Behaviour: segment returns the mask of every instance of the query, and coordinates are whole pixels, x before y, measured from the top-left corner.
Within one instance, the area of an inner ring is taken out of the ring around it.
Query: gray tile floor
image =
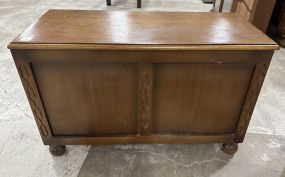
[[[50,177],[59,176],[98,176],[102,177],[119,176],[198,176],[205,177],[209,176],[216,177],[233,176],[256,177],[268,176],[273,177],[285,176],[284,168],[285,160],[285,78],[285,50],[276,51],[250,124],[249,131],[244,144],[240,145],[238,153],[232,158],[226,156],[219,151],[219,145],[158,145],[92,146],[68,146],[66,155],[59,157],[52,157],[48,151],[48,147],[43,146],[14,64],[10,53],[6,46],[11,40],[49,9],[95,9],[118,10],[181,11],[207,11],[211,10],[211,5],[205,5],[199,0],[143,0],[143,9],[136,9],[136,0],[113,0],[113,7],[106,7],[105,0],[0,0],[0,173],[0,177],[13,176],[23,176]]]

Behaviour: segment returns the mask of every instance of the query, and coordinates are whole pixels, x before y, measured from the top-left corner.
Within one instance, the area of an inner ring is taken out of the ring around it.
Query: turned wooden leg
[[[137,0],[137,8],[141,8],[141,0]]]
[[[225,153],[229,155],[232,155],[236,153],[238,149],[238,144],[236,143],[223,143],[222,146],[221,150]]]
[[[107,6],[111,6],[111,0],[106,0]]]
[[[59,156],[63,155],[66,151],[66,146],[64,145],[50,145],[49,148],[50,153],[54,156]]]

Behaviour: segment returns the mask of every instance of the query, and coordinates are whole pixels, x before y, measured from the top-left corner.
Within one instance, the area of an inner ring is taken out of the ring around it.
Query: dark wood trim
[[[153,71],[152,64],[150,63],[140,63],[139,66],[139,115],[139,134],[145,135],[149,135],[151,132],[151,126],[152,108],[152,101],[153,75]]]
[[[141,45],[137,44],[129,45],[119,45],[114,44],[110,45],[100,44],[41,44],[15,43],[13,42],[8,45],[9,50],[10,49],[58,49],[56,50],[63,49],[72,49],[76,50],[80,49],[80,50],[84,49],[85,50],[154,50],[158,51],[165,50],[216,50],[278,50],[280,47],[276,44],[253,45],[249,44],[239,45],[188,45]]]
[[[65,145],[72,144],[76,145],[85,144],[124,144],[154,144],[152,143],[171,144],[178,143],[182,144],[189,143],[189,144],[194,143],[218,143],[223,142],[228,143],[232,143],[234,139],[235,135],[233,134],[224,134],[220,135],[188,135],[190,136],[182,135],[162,135],[140,136],[134,136],[112,137],[72,137],[74,136],[66,137],[55,137],[49,140],[51,141],[45,144],[61,145]]]
[[[236,134],[235,142],[240,143],[241,141],[242,143],[245,136],[251,117],[258,98],[261,88],[267,72],[271,59],[273,52],[272,53],[268,53],[268,57],[264,59],[262,59],[258,62],[256,64],[255,69],[251,83],[246,98],[241,114],[239,122],[237,127]]]

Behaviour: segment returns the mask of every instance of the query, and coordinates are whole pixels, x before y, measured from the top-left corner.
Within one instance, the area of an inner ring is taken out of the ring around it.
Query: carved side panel
[[[255,69],[251,83],[248,93],[246,97],[245,103],[242,110],[236,133],[236,137],[235,141],[238,142],[242,142],[246,133],[251,117],[261,89],[264,80],[269,66],[270,60],[268,62],[264,61],[265,62],[258,62],[256,65]]]
[[[34,79],[30,64],[27,62],[21,61],[16,59],[16,63],[19,74],[28,99],[37,124],[39,130],[44,142],[45,142],[46,139],[52,137],[51,133],[46,117],[42,103],[38,92],[37,89]],[[15,55],[13,55],[14,57],[15,58]]]
[[[153,71],[152,64],[148,63],[144,63],[139,65],[140,70],[139,85],[139,98],[140,96],[139,103],[139,133],[144,135],[149,134],[150,134],[151,130],[151,126],[152,106],[152,93]]]

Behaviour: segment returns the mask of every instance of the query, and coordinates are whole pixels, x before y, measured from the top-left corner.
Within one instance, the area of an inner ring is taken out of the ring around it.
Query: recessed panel
[[[247,91],[253,71],[253,64],[156,64],[154,68],[153,115],[152,120],[152,133],[159,133],[163,134],[174,133],[180,134],[199,133],[234,133],[237,125],[242,107]]]
[[[138,95],[137,64],[118,64],[82,63],[62,62],[46,62],[44,63],[32,63],[34,75],[46,112],[52,130],[55,135],[92,135],[133,134],[137,133],[137,93]]]

